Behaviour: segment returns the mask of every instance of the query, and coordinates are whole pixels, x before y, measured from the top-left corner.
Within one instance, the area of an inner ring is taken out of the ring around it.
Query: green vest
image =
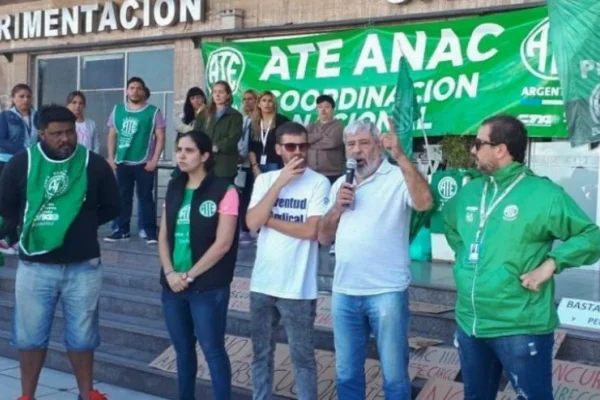
[[[116,163],[140,164],[145,163],[148,159],[153,146],[152,145],[155,127],[155,118],[159,108],[149,104],[137,111],[131,111],[127,109],[125,104],[120,104],[115,106],[113,113],[114,125],[117,132],[117,140]]]
[[[27,198],[20,244],[22,251],[29,256],[44,254],[61,247],[67,232],[72,223],[79,213],[86,196],[88,182],[87,177],[87,168],[89,157],[89,150],[78,144],[75,151],[67,160],[51,160],[43,152],[40,144],[28,149],[28,169],[26,193]]]
[[[195,189],[188,189],[186,188],[181,206],[179,210],[177,220],[175,226],[173,257],[173,267],[176,272],[187,272],[193,267],[190,243],[190,209],[193,196]]]

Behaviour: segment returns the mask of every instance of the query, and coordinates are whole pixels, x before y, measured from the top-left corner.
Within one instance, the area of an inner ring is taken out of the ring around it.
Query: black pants
[[[121,205],[121,213],[119,219],[119,232],[125,234],[130,232],[130,223],[132,212],[134,186],[137,190],[137,195],[141,205],[144,224],[144,228],[149,239],[156,239],[157,235],[156,212],[153,194],[154,180],[155,172],[149,172],[144,169],[145,165],[131,165],[119,164],[117,168],[117,179],[120,193]]]
[[[16,228],[9,232],[7,236],[8,238],[9,245],[12,245],[18,242],[18,233]],[[5,162],[0,162],[0,176],[1,174],[3,169],[6,164]],[[0,239],[4,239],[2,238],[0,238]]]
[[[246,224],[246,216],[252,193],[254,181],[254,177],[253,173],[251,169],[244,169],[246,172],[246,177],[245,186],[240,189],[240,205],[239,212],[241,228],[242,232],[250,232]]]

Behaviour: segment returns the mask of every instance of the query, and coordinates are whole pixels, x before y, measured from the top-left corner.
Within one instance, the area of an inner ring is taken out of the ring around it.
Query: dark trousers
[[[15,228],[9,232],[7,236],[9,245],[13,245],[19,241],[17,229]],[[3,169],[6,164],[5,162],[0,162],[0,176],[1,174]],[[17,190],[16,187],[15,190]],[[4,239],[2,238],[0,238],[0,239]]]
[[[457,335],[458,348],[464,385],[464,400],[496,400],[502,371],[504,369],[512,385],[519,397],[531,400],[553,400],[552,383],[552,365],[554,338],[552,333],[544,335],[520,335],[490,338],[476,338],[457,328]]]
[[[225,344],[225,335],[230,288],[225,287],[202,292],[190,291],[175,293],[168,289],[163,289],[162,296],[163,309],[167,327],[177,356],[178,385],[178,400],[195,400],[195,389],[197,369],[196,340],[198,342],[208,365],[213,387],[214,399],[223,400],[231,400],[231,367]]]
[[[246,172],[246,177],[245,186],[240,189],[240,203],[239,214],[241,230],[244,232],[249,232],[246,222],[246,216],[252,193],[254,181],[254,177],[253,172],[249,169],[244,169]]]
[[[153,192],[155,173],[144,170],[145,165],[129,165],[119,164],[117,167],[117,179],[119,188],[121,204],[121,213],[119,217],[119,229],[120,233],[129,233],[133,202],[133,193],[134,187],[136,188],[142,215],[143,215],[144,227],[149,238],[155,239],[157,235],[156,216],[156,211]]]

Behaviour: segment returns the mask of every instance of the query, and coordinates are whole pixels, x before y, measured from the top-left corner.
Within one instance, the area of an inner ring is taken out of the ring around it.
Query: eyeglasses
[[[298,149],[303,152],[307,151],[309,148],[309,143],[304,142],[306,143],[282,143],[281,146],[288,152],[293,152],[297,150],[295,149]]]
[[[487,145],[492,146],[496,146],[500,144],[501,143],[498,143],[487,141],[477,138],[475,138],[472,143],[471,147],[475,147],[476,151],[479,151],[482,146]]]

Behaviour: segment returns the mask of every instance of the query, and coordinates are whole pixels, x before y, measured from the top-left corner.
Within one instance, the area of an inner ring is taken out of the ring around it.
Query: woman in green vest
[[[210,105],[205,112],[201,112],[197,117],[194,129],[206,132],[213,144],[213,150],[215,162],[214,170],[217,177],[225,178],[233,182],[238,170],[239,153],[238,144],[242,136],[243,128],[243,115],[232,107],[233,98],[231,86],[226,81],[219,81],[212,88]]]

